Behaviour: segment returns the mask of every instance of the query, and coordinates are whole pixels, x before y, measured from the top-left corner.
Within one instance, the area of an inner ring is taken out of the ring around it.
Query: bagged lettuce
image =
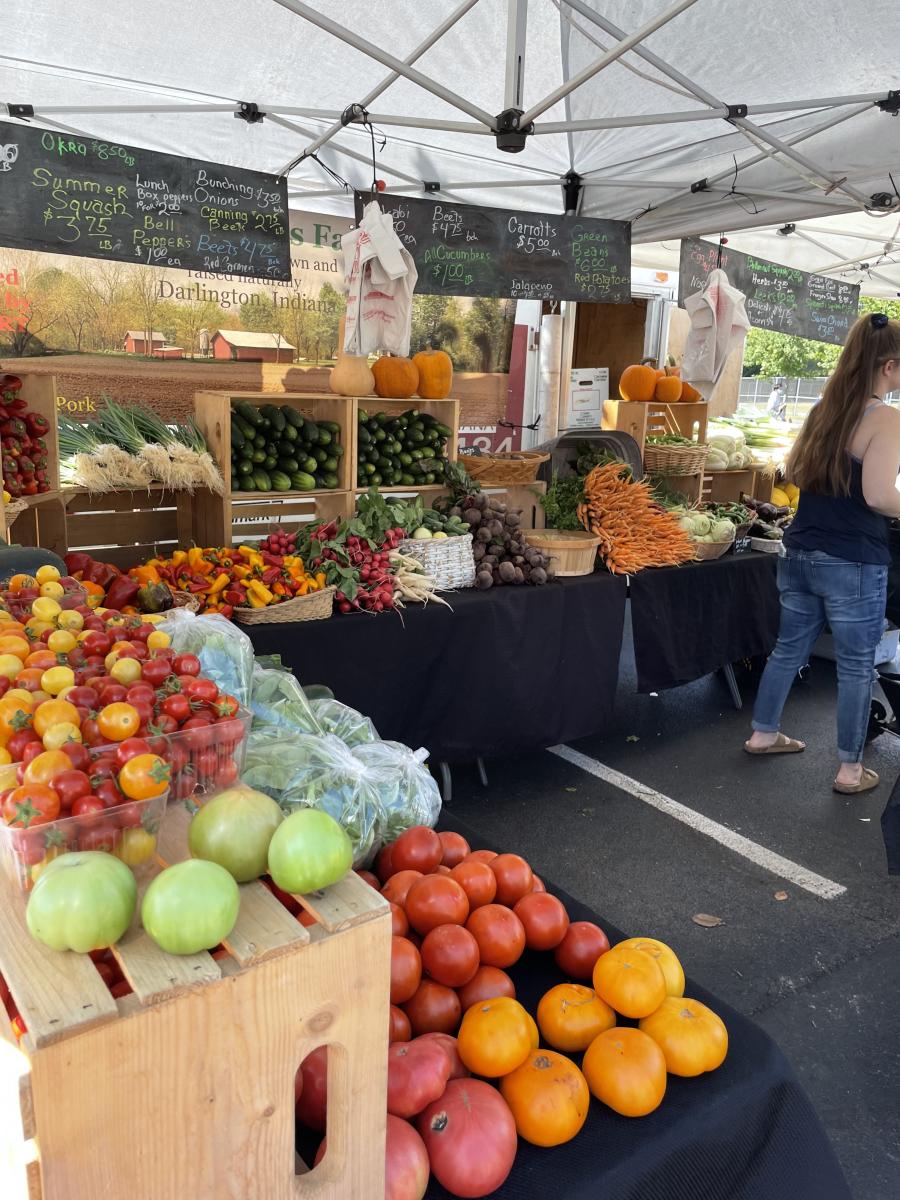
[[[223,693],[234,696],[242,706],[249,707],[251,684],[254,667],[254,649],[249,637],[231,621],[217,613],[197,615],[184,608],[172,608],[158,628],[170,635],[172,646],[176,654],[189,653],[199,657],[203,674],[212,679]]]
[[[320,699],[309,701],[312,714],[322,732],[333,734],[338,737],[350,748],[377,741],[378,734],[371,720],[350,707],[334,699]]]
[[[368,783],[377,791],[379,806],[376,839],[378,845],[395,840],[405,829],[418,824],[435,826],[441,807],[441,799],[438,785],[424,764],[425,751],[414,752],[401,743],[377,741],[356,747],[353,752],[354,757],[366,767]]]

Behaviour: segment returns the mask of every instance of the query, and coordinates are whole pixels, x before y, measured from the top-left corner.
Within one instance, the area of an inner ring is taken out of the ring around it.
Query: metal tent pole
[[[532,187],[558,187],[560,180],[555,177],[549,176],[541,179],[493,180],[441,183],[438,193],[444,193],[452,191],[474,190],[483,188]],[[392,186],[387,190],[392,194],[409,194],[417,192],[425,193],[424,183],[418,182],[411,185],[402,185]],[[341,189],[329,189],[327,190],[306,191],[295,193],[300,197],[325,196],[347,194]]]
[[[640,42],[697,2],[697,0],[678,0],[675,4],[657,17],[643,25],[633,35],[627,35],[621,30],[615,35],[621,40],[598,60],[561,85],[542,100],[527,110],[520,119],[520,127],[526,127],[537,117],[630,50],[637,47]]]
[[[398,126],[474,134],[491,134],[491,130],[482,123],[444,120],[428,117],[412,117],[394,114],[368,113],[368,119],[372,124],[379,125]],[[267,114],[275,113],[283,116],[330,120],[342,117],[343,113],[336,110],[316,110],[277,105],[266,108]],[[360,127],[361,122],[357,120],[350,120],[345,127],[339,119],[335,133],[344,128]]]
[[[363,163],[371,168],[373,164],[372,157],[354,150],[341,144],[335,143],[330,148],[336,153]],[[313,131],[274,114],[268,113],[267,118],[282,127],[305,136],[313,136]],[[418,187],[422,187],[422,183],[407,173],[390,166],[379,159],[378,164],[380,169],[386,173],[408,181]],[[283,170],[282,174],[287,174]]]
[[[435,95],[479,121],[493,128],[495,119],[487,112],[450,89],[426,76],[396,57],[299,0],[273,0],[277,4],[388,67],[393,71]]]
[[[526,43],[527,15],[528,0],[507,0],[507,27],[506,66],[504,96],[504,109],[521,109],[523,104],[524,86],[524,66]]]
[[[96,114],[140,114],[163,113],[201,113],[234,112],[238,101],[228,103],[215,104],[189,103],[181,104],[97,105],[41,105],[41,112],[45,114],[66,114],[73,115]]]

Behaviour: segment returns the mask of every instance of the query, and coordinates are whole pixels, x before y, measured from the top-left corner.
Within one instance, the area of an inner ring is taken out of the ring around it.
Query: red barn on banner
[[[149,355],[166,343],[166,338],[163,333],[156,331],[151,332],[148,340],[146,331],[129,330],[125,332],[124,345],[125,353],[141,355]]]
[[[294,361],[295,347],[277,333],[255,332],[225,329],[216,331],[210,344],[213,357],[217,359],[227,359],[237,361],[254,361],[274,363],[290,363]]]

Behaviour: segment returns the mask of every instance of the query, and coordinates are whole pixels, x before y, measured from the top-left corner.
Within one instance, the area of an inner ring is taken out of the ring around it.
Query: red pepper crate
[[[2,522],[7,541],[28,546],[40,546],[60,554],[65,552],[65,520],[60,501],[58,434],[57,429],[57,391],[55,375],[26,374],[22,377],[22,386],[17,394],[27,405],[28,410],[44,418],[48,428],[42,439],[46,444],[48,490],[31,496],[12,497],[25,503],[27,508],[7,524],[4,509]]]

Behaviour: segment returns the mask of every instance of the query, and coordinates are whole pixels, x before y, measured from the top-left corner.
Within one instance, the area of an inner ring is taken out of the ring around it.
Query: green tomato
[[[269,846],[268,859],[269,872],[276,885],[284,891],[294,894],[303,894],[324,888],[342,879],[352,865],[353,851],[351,840],[344,829],[327,813],[314,809],[300,809],[283,821],[274,834]]]
[[[165,952],[181,955],[191,954],[215,947],[225,939],[234,927],[240,906],[240,893],[234,878],[220,865],[200,859],[190,859],[167,868],[152,881],[144,897],[141,909],[142,924],[149,935]]]
[[[196,858],[217,863],[228,871],[239,884],[255,880],[266,871],[268,847],[274,832],[284,818],[277,803],[266,794],[247,787],[236,787],[217,794],[200,808],[191,821],[188,838],[191,854]]]
[[[135,879],[129,868],[115,856],[101,851],[64,853],[49,864],[41,874],[29,897],[26,914],[27,926],[33,937],[55,950],[71,950],[81,953],[110,946],[120,939],[128,928],[135,910],[137,891]]]

